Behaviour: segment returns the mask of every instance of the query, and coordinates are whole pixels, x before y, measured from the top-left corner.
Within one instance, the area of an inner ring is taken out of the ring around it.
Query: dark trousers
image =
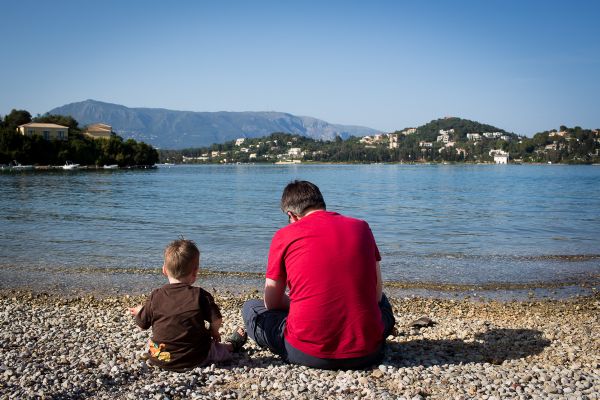
[[[384,325],[383,340],[382,344],[376,352],[363,357],[340,359],[326,359],[314,357],[300,351],[289,344],[284,338],[284,331],[288,312],[280,310],[266,310],[263,300],[250,300],[244,303],[242,313],[247,333],[259,346],[266,348],[279,355],[285,360],[291,363],[303,365],[314,368],[327,369],[355,369],[364,368],[380,361],[383,355],[383,347],[386,337],[392,332],[395,321],[390,303],[384,293],[379,304]]]

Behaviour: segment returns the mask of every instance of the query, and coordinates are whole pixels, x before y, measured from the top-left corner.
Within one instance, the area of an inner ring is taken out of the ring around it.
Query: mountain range
[[[148,143],[158,148],[177,149],[207,146],[216,143],[221,143],[241,137],[252,138],[265,136],[275,132],[298,134],[316,139],[331,140],[338,136],[345,139],[351,136],[365,136],[380,132],[367,127],[334,124],[311,117],[299,116],[281,112],[202,112],[180,111],[155,108],[130,108],[126,106],[92,100],[85,101],[72,103],[50,110],[47,114],[58,115],[71,115],[82,126],[94,123],[104,123],[112,126],[113,131],[126,139],[131,138]]]

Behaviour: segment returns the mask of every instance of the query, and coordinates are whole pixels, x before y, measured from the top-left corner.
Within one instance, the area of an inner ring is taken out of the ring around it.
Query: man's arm
[[[380,266],[380,262],[378,261],[377,260],[376,265],[377,282],[376,287],[376,298],[378,303],[381,301],[382,297],[382,279]]]
[[[279,309],[280,310],[288,310],[290,301],[289,302],[289,297],[285,294],[286,284],[285,279],[281,279],[276,281],[266,277],[264,295],[264,299],[265,307],[269,310]]]

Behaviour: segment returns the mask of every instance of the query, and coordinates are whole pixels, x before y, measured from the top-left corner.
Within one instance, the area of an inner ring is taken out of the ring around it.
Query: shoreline
[[[0,398],[144,398],[167,399],[190,398],[201,399],[290,398],[307,399],[370,398],[374,399],[563,398],[600,399],[600,338],[597,329],[600,324],[600,294],[563,300],[498,301],[391,296],[398,334],[388,337],[383,361],[371,368],[355,371],[325,371],[290,365],[249,341],[244,350],[228,365],[214,365],[181,373],[162,371],[149,366],[140,356],[150,332],[138,330],[125,308],[142,302],[145,297],[127,294],[99,296],[66,296],[61,292],[50,291],[42,293],[20,288],[0,289],[0,348],[4,356],[0,364]],[[224,316],[223,336],[242,324],[240,310],[244,300],[261,296],[255,290],[235,295],[218,289],[214,294]],[[435,322],[435,326],[418,329],[409,327],[411,321],[426,315]]]
[[[121,171],[142,170],[177,167],[182,166],[237,166],[241,165],[248,166],[290,166],[307,165],[311,166],[326,165],[395,165],[418,166],[437,166],[441,165],[446,166],[450,165],[487,166],[505,165],[532,166],[599,166],[600,164],[591,162],[573,163],[523,162],[510,162],[506,164],[499,164],[492,162],[459,162],[455,161],[437,162],[433,161],[427,162],[402,162],[398,161],[378,162],[323,162],[303,161],[301,162],[233,162],[229,163],[215,162],[182,163],[165,166],[160,164],[127,166],[115,168],[106,168],[105,166],[93,165],[86,165],[70,170],[65,170],[62,165],[33,165],[28,169],[24,169],[5,167],[0,168],[0,172],[59,172],[64,171],[68,172],[85,171],[112,171],[117,170]]]
[[[61,266],[25,266],[0,264],[0,290],[27,289],[37,293],[48,291],[76,296],[90,294],[98,296],[118,295],[125,293],[132,295],[144,294],[165,283],[160,268],[127,267]],[[384,290],[398,297],[464,298],[501,300],[502,301],[537,299],[564,299],[580,296],[588,296],[597,293],[600,287],[600,274],[589,273],[585,275],[566,279],[551,281],[501,282],[467,283],[455,282],[407,281],[384,280]],[[238,294],[251,291],[262,291],[264,283],[264,272],[222,271],[211,269],[200,269],[198,284],[217,290]],[[30,279],[33,273],[36,279]]]

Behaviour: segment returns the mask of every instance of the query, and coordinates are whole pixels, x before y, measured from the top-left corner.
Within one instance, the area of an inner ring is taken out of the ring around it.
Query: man
[[[289,224],[275,233],[270,247],[263,300],[251,300],[245,303],[242,312],[248,335],[262,347],[266,347],[289,362],[324,369],[339,369],[362,368],[378,362],[382,356],[385,339],[391,332],[395,321],[390,303],[382,292],[382,283],[379,262],[381,258],[370,228],[366,222],[328,211],[318,186],[306,181],[294,181],[285,187],[281,201],[281,209],[288,216]]]

